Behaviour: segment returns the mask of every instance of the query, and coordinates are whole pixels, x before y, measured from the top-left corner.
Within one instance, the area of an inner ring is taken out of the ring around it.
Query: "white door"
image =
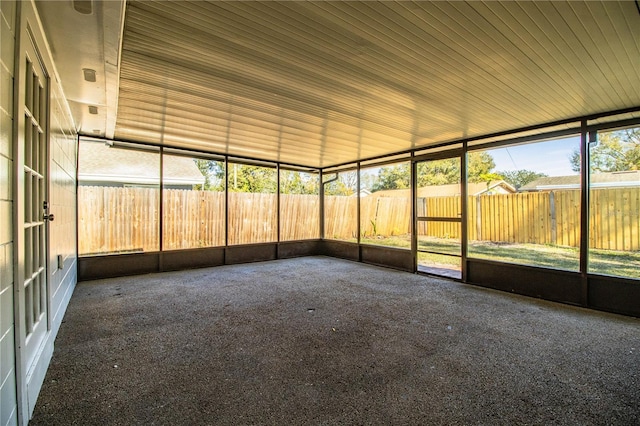
[[[45,203],[48,187],[48,158],[47,141],[48,97],[47,78],[32,42],[28,43],[26,55],[25,74],[22,81],[25,92],[24,104],[21,109],[24,116],[24,126],[21,133],[21,140],[19,145],[23,176],[19,189],[24,208],[18,208],[18,223],[22,223],[21,261],[19,266],[22,270],[20,287],[18,291],[18,311],[20,328],[21,358],[23,371],[28,374],[36,362],[48,329],[48,277],[46,268],[47,262],[47,220],[51,220]]]

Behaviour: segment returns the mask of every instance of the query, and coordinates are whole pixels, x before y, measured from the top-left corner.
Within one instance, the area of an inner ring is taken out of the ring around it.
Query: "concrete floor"
[[[57,338],[55,351],[31,425],[222,425],[383,424],[509,425],[518,424],[640,425],[640,319],[586,310],[397,271],[324,257],[311,257],[79,283]]]

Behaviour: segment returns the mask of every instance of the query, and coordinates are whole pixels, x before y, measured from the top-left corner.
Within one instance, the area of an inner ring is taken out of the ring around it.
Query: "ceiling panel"
[[[110,86],[100,93],[117,91],[119,97],[96,96],[96,104],[116,112],[115,130],[100,129],[100,134],[133,141],[147,142],[316,167],[325,167],[449,141],[626,108],[640,107],[640,15],[634,1],[573,1],[569,2],[521,1],[304,1],[127,1],[122,32],[113,16],[121,16],[122,2],[97,2],[82,37],[104,37],[110,54],[101,53],[98,39],[93,63],[113,58],[114,40],[122,39],[119,63],[119,80],[97,79]],[[74,13],[67,3],[37,2],[56,54],[65,62],[61,74],[65,90],[73,101],[82,91],[75,70],[95,49],[80,50],[72,64],[62,51],[75,45],[73,29],[61,24],[66,14]],[[81,133],[100,125],[76,114]],[[68,21],[81,25],[78,15]]]

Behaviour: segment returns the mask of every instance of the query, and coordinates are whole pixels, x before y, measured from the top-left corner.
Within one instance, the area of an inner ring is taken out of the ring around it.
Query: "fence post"
[[[477,241],[482,241],[482,219],[481,202],[481,198],[480,194],[475,196],[476,202],[476,237]]]
[[[554,191],[550,191],[549,194],[550,211],[551,217],[551,244],[556,245],[557,243],[557,221],[555,203],[555,195]]]

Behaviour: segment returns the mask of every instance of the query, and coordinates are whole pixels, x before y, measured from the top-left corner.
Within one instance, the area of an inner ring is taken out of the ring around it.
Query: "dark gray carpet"
[[[331,258],[309,257],[287,260],[79,283],[57,338],[55,352],[32,421],[32,425],[240,425],[247,424],[292,425],[382,424],[511,425],[515,424],[640,425],[640,320],[560,305],[431,278]]]

